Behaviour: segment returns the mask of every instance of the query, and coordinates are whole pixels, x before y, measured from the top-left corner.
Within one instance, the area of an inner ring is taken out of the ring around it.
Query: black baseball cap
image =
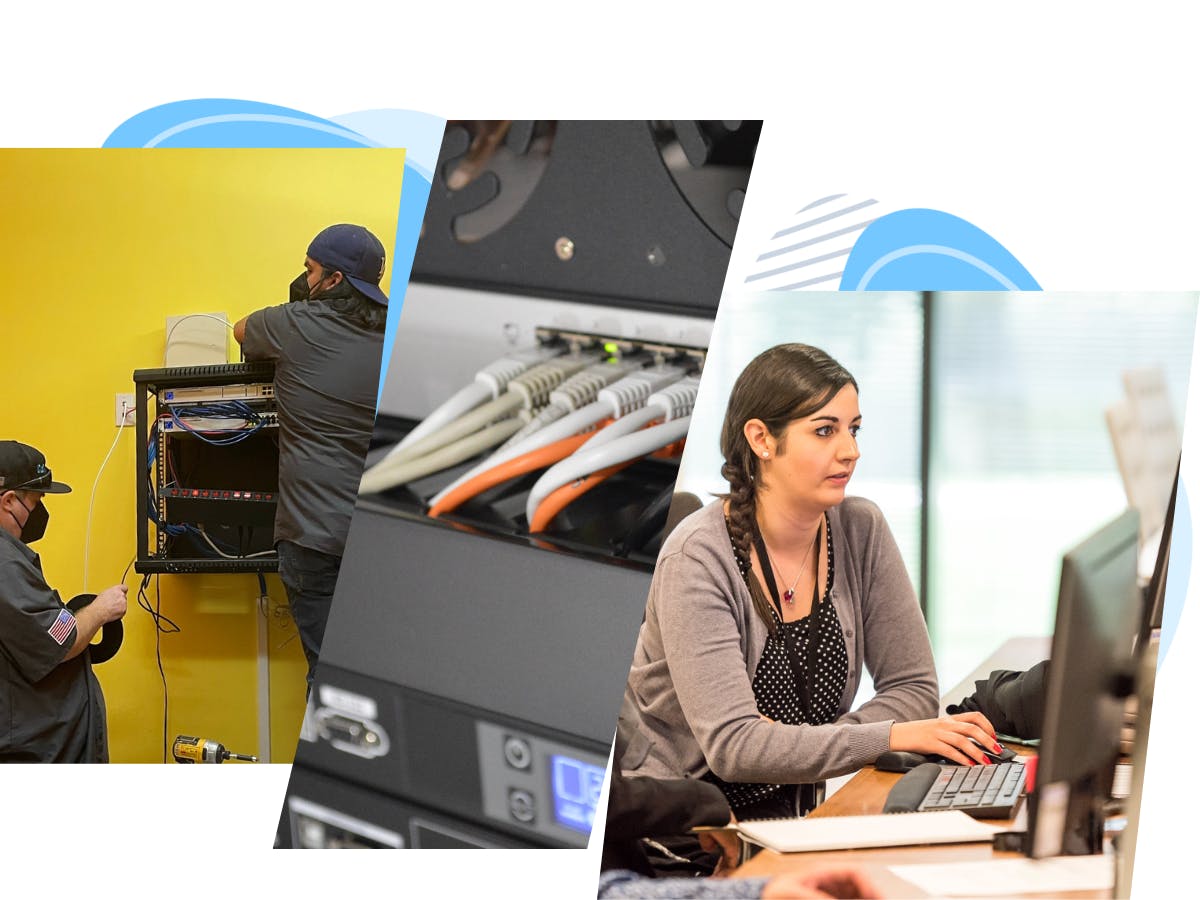
[[[388,306],[388,298],[379,286],[385,269],[385,251],[382,243],[366,227],[350,224],[334,224],[322,230],[309,245],[307,255],[325,268],[340,271],[354,287],[374,302],[384,306]]]
[[[51,470],[46,466],[44,455],[34,447],[15,441],[0,441],[0,491],[21,490],[51,494],[71,493],[71,488],[63,483],[53,481]]]

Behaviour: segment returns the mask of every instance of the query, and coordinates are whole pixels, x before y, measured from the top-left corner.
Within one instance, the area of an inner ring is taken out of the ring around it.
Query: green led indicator
[[[614,354],[618,351],[618,345],[614,342],[608,342],[604,344],[604,349],[607,353]]]

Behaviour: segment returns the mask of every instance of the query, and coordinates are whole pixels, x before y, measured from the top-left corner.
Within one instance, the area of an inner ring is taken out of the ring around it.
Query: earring
[[[769,456],[769,452],[767,451],[763,451],[762,454],[762,458],[767,459]]]

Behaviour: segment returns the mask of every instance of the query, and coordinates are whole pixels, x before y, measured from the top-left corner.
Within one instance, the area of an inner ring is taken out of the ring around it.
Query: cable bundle
[[[680,380],[684,370],[674,366],[659,366],[636,371],[597,391],[594,401],[546,426],[517,443],[507,445],[431,498],[430,515],[437,516],[450,511],[485,490],[503,481],[552,465],[578,449],[595,434],[606,432],[615,426],[612,420],[622,420],[641,410],[648,398],[664,387]],[[630,430],[635,430],[664,415],[657,407],[650,419]],[[593,431],[601,425],[607,426],[599,432]]]
[[[692,375],[648,397],[644,408],[620,419],[595,434],[570,456],[548,469],[532,488],[525,504],[530,533],[542,532],[565,506],[603,481],[645,456],[685,439],[700,379]],[[648,424],[659,419],[665,420],[661,424],[646,428]]]
[[[547,344],[521,350],[499,359],[477,372],[473,382],[460,390],[423,420],[390,451],[385,459],[401,452],[423,438],[442,428],[483,403],[495,399],[506,390],[510,381],[533,366],[563,354],[567,350],[564,344]]]
[[[241,442],[266,426],[267,422],[260,414],[242,401],[228,401],[194,406],[170,405],[166,416],[160,415],[159,420],[168,419],[177,427],[214,446],[227,446]],[[230,421],[230,428],[200,428],[186,421],[185,418]],[[215,433],[226,434],[219,439],[206,436]],[[235,422],[242,423],[237,427],[232,427]]]
[[[381,461],[366,471],[360,484],[360,494],[375,493],[416,480],[457,464],[501,443],[515,433],[549,401],[549,394],[565,380],[597,360],[600,354],[595,351],[559,356],[534,366],[511,378],[504,393],[402,447],[398,446]]]

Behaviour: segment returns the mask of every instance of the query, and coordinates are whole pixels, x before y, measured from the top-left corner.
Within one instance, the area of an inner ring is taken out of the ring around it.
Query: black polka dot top
[[[751,684],[760,713],[777,722],[793,725],[830,723],[837,718],[848,675],[848,658],[840,624],[831,596],[835,567],[835,562],[828,515],[825,524],[828,566],[825,595],[814,602],[808,616],[792,622],[784,622],[777,597],[772,595],[771,609],[776,633],[769,634]],[[710,772],[705,778],[721,788],[738,818],[751,818],[761,809],[771,809],[776,795],[783,792],[784,785],[724,782]],[[750,571],[750,561],[734,546],[734,552],[744,577]]]

